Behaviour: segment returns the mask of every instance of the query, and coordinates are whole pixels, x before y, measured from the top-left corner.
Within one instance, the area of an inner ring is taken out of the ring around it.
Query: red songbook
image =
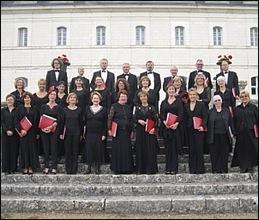
[[[171,113],[167,113],[166,124],[167,126],[171,126],[176,123],[178,116],[175,115]]]
[[[32,126],[32,124],[26,116],[25,117],[21,119],[20,124],[20,125],[23,131],[24,130],[28,132]]]
[[[115,137],[116,137],[117,129],[117,125],[118,127],[117,123],[113,121],[112,123],[111,130],[112,135],[110,136]]]
[[[198,129],[197,130],[201,127],[202,127],[203,119],[198,117],[193,117],[193,119],[194,129]],[[204,127],[204,131],[207,131],[206,127],[205,129]]]
[[[254,126],[254,130],[255,136],[257,139],[259,135],[258,126],[256,123]]]
[[[150,132],[154,127],[155,126],[155,122],[154,121],[150,119],[146,119],[146,123],[145,130],[146,132]]]
[[[39,126],[37,126],[41,129],[43,129],[52,125],[57,119],[52,117],[45,114],[44,114],[40,117]],[[56,129],[56,127],[53,127],[51,131],[52,132],[54,133]]]

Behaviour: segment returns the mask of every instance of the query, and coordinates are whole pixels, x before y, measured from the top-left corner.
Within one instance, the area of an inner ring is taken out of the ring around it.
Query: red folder
[[[117,125],[118,127],[117,123],[113,121],[112,123],[111,130],[112,135],[110,136],[115,137],[116,137],[117,129]]]
[[[44,114],[40,117],[39,126],[37,126],[41,129],[43,129],[52,125],[57,119],[52,117],[45,114]],[[56,129],[56,127],[53,127],[51,131],[52,132],[54,133]]]
[[[19,137],[23,137],[22,133],[19,132],[17,128],[14,129],[17,131],[17,132],[19,136]]]
[[[254,128],[255,137],[258,138],[259,134],[258,128],[258,124],[257,126],[255,123]]]
[[[166,124],[167,126],[171,126],[176,123],[178,116],[175,115],[171,113],[167,113]]]
[[[151,129],[152,131],[153,127],[154,129],[155,123],[154,121],[150,119],[146,119],[146,123],[145,130],[146,132],[150,132]]]
[[[197,117],[193,117],[193,119],[194,129],[198,129],[197,130],[202,126],[203,120],[202,118]],[[204,131],[207,131],[206,127],[205,129],[204,127]]]
[[[28,132],[32,126],[32,125],[28,118],[26,116],[22,118],[20,122],[21,130],[24,130]],[[18,130],[18,129],[15,128],[20,137],[24,137],[23,136]]]

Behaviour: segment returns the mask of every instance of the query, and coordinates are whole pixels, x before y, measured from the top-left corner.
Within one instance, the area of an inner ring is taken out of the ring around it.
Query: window
[[[216,26],[217,27],[213,27],[213,45],[218,46],[222,45],[222,27]]]
[[[18,31],[18,46],[21,47],[26,47],[28,42],[28,29],[23,27],[24,28],[19,28]]]
[[[145,27],[143,26],[136,26],[136,45],[145,45]]]
[[[105,45],[106,29],[104,26],[99,26],[97,27],[96,28],[96,44],[99,45]]]
[[[256,77],[252,77],[251,80],[251,94],[253,95],[257,95],[258,93],[257,94],[258,90],[258,76],[254,76]]]
[[[67,33],[67,29],[64,27],[58,27],[57,30],[57,45],[60,46],[64,46],[66,45],[66,41],[67,35],[66,37]]]
[[[250,45],[253,46],[258,46],[258,29],[259,28],[253,27],[251,28],[250,29]]]
[[[175,45],[184,45],[184,27],[180,26],[176,26],[178,27],[175,27]]]

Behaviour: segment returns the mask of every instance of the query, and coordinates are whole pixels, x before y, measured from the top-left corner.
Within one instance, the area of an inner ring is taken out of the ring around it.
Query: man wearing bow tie
[[[109,92],[112,93],[114,91],[114,87],[115,79],[114,73],[111,72],[107,70],[108,64],[108,60],[106,58],[102,58],[104,59],[101,59],[100,64],[101,70],[94,72],[93,75],[90,86],[93,89],[95,89],[95,79],[97,76],[102,77],[105,83],[105,85]]]
[[[154,66],[154,62],[152,61],[147,61],[146,63],[146,67],[147,71],[140,74],[139,79],[144,76],[148,76],[151,82],[150,89],[154,89],[155,92],[157,96],[157,106],[154,107],[158,107],[159,96],[159,92],[161,88],[161,83],[160,74],[155,72],[153,72]]]
[[[137,90],[137,78],[134,74],[130,73],[130,67],[129,63],[125,63],[122,65],[123,73],[124,74],[122,74],[117,77],[117,80],[121,78],[127,79],[126,80],[129,84],[129,97],[130,103],[133,103],[133,99]]]
[[[222,59],[216,63],[221,66],[221,72],[216,75],[216,80],[220,75],[224,76],[226,80],[226,84],[227,88],[231,90],[235,98],[238,99],[239,93],[238,77],[236,72],[232,71],[229,71],[229,64],[233,63],[228,59]],[[218,84],[216,87],[217,91],[219,88]]]
[[[62,66],[62,62],[57,58],[56,58],[52,61],[51,65],[53,68],[53,70],[48,71],[46,77],[46,86],[47,91],[49,91],[55,89],[59,82],[64,81],[66,85],[65,89],[65,93],[69,92],[68,91],[68,84],[67,73],[60,70],[61,66]]]

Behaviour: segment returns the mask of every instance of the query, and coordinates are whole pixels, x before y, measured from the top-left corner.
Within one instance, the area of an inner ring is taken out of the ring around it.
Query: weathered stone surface
[[[48,211],[72,211],[75,209],[74,206],[75,203],[73,199],[68,199],[64,198],[60,199],[53,197],[55,198],[42,198],[38,201],[39,209],[39,210],[43,212]]]
[[[171,211],[173,212],[180,213],[200,213],[205,212],[205,198],[202,196],[182,196],[184,197],[178,196],[174,196],[176,197],[172,197]]]
[[[37,200],[35,200],[28,198],[16,198],[11,200],[2,197],[1,200],[1,212],[11,212],[9,211],[18,212],[35,211],[39,210],[39,208]]]
[[[258,196],[252,195],[243,195],[240,199],[240,210],[243,212],[258,212]]]

